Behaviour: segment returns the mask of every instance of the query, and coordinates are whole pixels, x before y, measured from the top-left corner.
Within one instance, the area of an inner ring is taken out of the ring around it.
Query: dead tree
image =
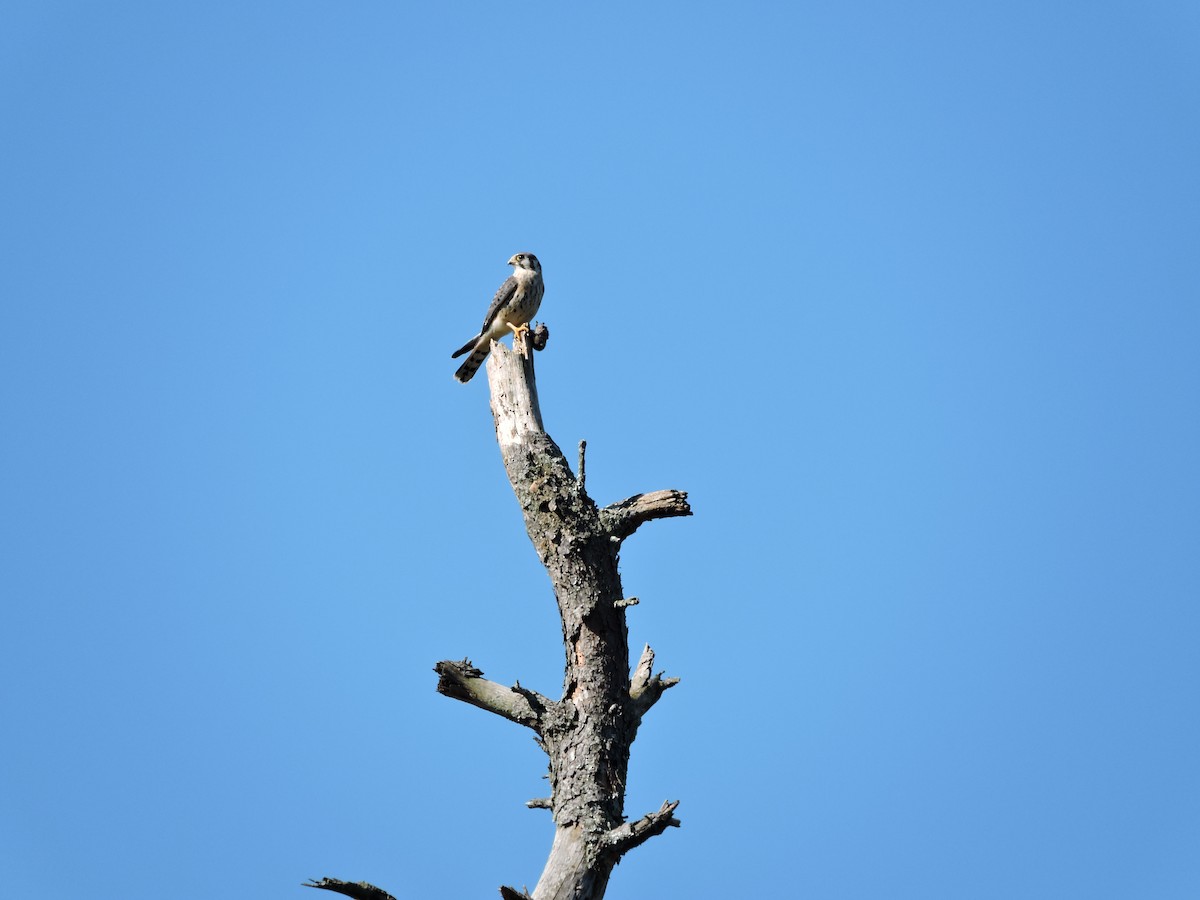
[[[672,489],[637,495],[600,509],[585,492],[583,443],[576,477],[560,449],[544,430],[537,397],[532,354],[521,340],[513,350],[494,342],[487,366],[496,434],[506,471],[521,508],[529,537],[551,580],[560,613],[566,663],[562,696],[556,701],[518,683],[510,687],[488,680],[467,660],[437,662],[438,691],[530,728],[549,758],[550,797],[528,801],[528,807],[550,809],[556,830],[548,859],[531,900],[598,900],[603,897],[612,869],[628,851],[679,822],[673,816],[678,800],[631,822],[625,819],[624,803],[630,748],[645,714],[677,680],[653,672],[654,652],[646,645],[631,675],[625,610],[638,601],[623,594],[618,568],[620,544],[648,520],[691,514],[686,493]],[[386,892],[366,884],[324,879],[309,885],[358,896],[386,900]],[[504,886],[500,894],[509,900],[531,896]],[[534,347],[545,346],[544,325],[531,335]]]

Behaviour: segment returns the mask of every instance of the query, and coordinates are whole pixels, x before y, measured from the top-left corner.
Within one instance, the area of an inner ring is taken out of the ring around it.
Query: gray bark
[[[549,759],[550,797],[529,800],[528,807],[550,809],[556,829],[550,853],[531,900],[599,900],[603,898],[612,869],[625,853],[680,822],[673,815],[679,801],[665,802],[661,808],[629,823],[623,813],[630,748],[645,714],[677,680],[653,672],[654,652],[646,645],[631,678],[625,611],[639,601],[623,595],[618,567],[620,544],[642,524],[653,519],[692,515],[685,492],[670,490],[639,494],[600,509],[584,490],[582,444],[577,479],[558,446],[544,430],[536,392],[533,355],[521,341],[514,350],[493,342],[487,368],[496,434],[504,466],[521,509],[529,537],[552,582],[561,620],[566,665],[561,697],[557,701],[515,683],[511,688],[488,680],[467,660],[437,662],[438,691],[532,729]],[[379,900],[387,900],[386,892],[367,884],[325,879],[308,885],[345,893],[377,891]],[[504,886],[500,895],[511,900],[529,900],[529,894]],[[543,325],[529,337],[537,350],[545,346],[547,335]]]
[[[631,681],[626,611],[637,599],[624,597],[618,567],[620,543],[650,519],[692,514],[685,493],[674,490],[642,494],[600,509],[571,471],[563,452],[544,430],[535,389],[533,354],[495,344],[487,364],[494,424],[504,466],[520,507],[530,539],[551,580],[561,619],[566,664],[561,698],[555,702],[521,688],[484,691],[478,673],[464,677],[455,664],[438,663],[439,690],[533,728],[549,758],[550,797],[529,801],[532,806],[550,808],[556,828],[549,858],[532,895],[533,900],[598,900],[603,897],[612,868],[626,852],[678,822],[673,815],[677,803],[670,803],[634,822],[625,821],[624,803],[630,748],[643,716],[676,680],[652,674],[653,652],[647,646]],[[493,700],[481,704],[480,695],[495,695]]]

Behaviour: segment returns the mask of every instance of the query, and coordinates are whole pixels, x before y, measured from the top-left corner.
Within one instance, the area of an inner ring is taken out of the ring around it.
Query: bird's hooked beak
[[[507,262],[508,265],[512,266],[516,266],[518,261],[517,260],[517,255],[513,254]]]

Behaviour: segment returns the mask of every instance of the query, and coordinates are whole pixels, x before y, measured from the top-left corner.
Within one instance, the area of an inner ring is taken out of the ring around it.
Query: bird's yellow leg
[[[530,328],[528,324],[515,325],[510,322],[507,324],[513,333],[513,348],[524,357],[528,357],[529,351],[527,339],[530,332]]]

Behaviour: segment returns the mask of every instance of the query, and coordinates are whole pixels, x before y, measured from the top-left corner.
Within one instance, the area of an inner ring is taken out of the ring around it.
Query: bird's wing
[[[493,321],[500,311],[514,296],[518,287],[518,282],[514,276],[509,276],[502,284],[496,293],[487,311],[480,331],[481,335],[487,333]]]

